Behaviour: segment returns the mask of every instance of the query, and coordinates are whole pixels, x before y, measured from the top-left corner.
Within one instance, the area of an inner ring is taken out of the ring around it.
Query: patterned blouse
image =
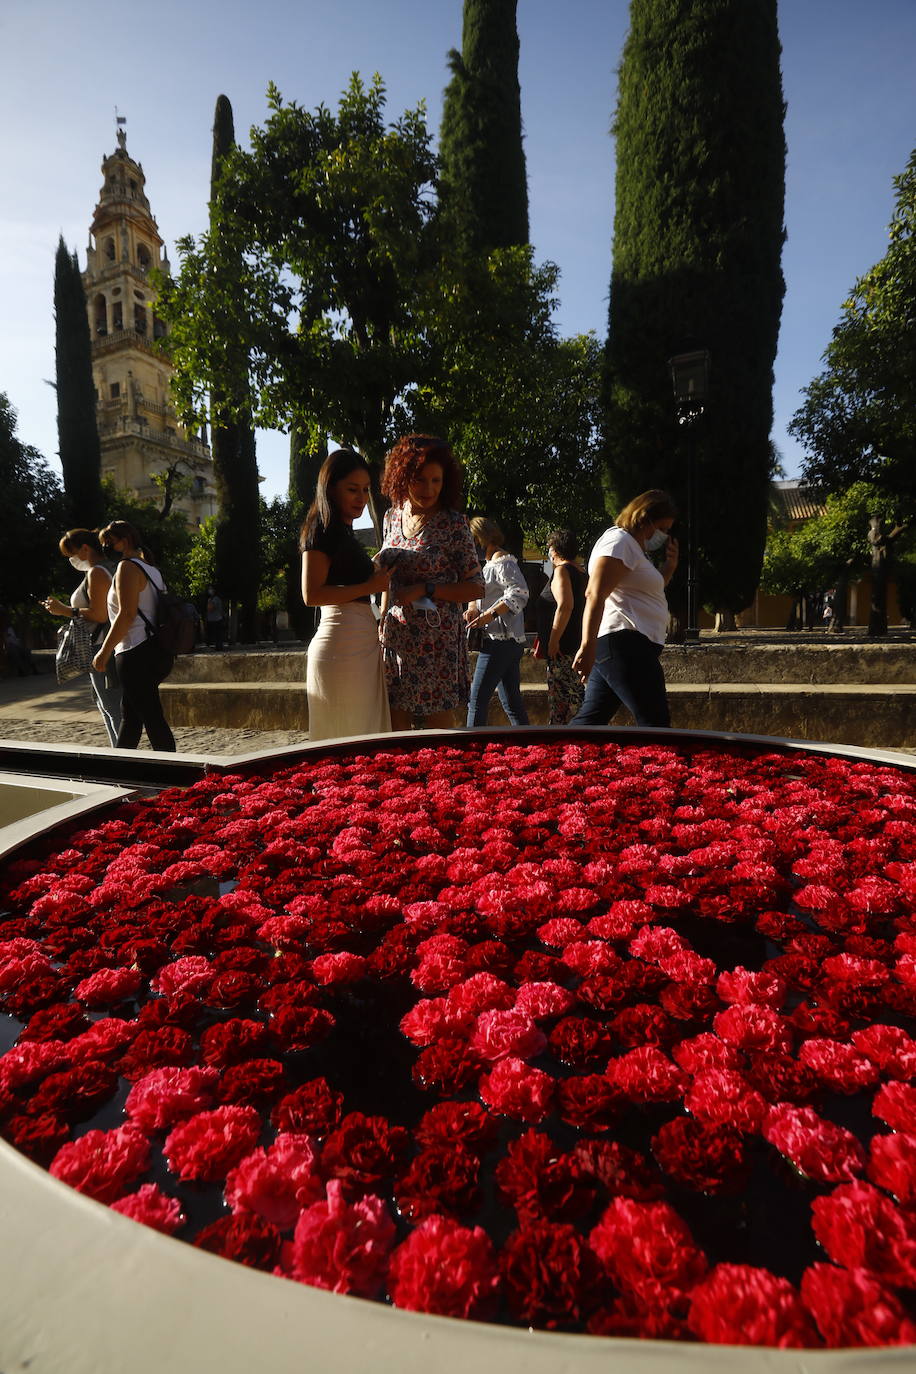
[[[480,566],[466,516],[446,508],[433,514],[413,537],[406,536],[403,527],[403,508],[393,507],[385,514],[383,547],[402,550],[393,567],[389,609],[382,628],[382,643],[391,707],[424,716],[466,705],[470,687],[470,671],[461,605],[456,602],[437,602],[435,612],[397,602],[398,588],[419,583],[451,583],[474,581],[483,592]]]

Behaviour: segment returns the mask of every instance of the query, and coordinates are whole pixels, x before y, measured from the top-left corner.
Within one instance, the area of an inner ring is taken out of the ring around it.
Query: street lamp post
[[[710,354],[704,349],[677,355],[669,359],[678,421],[685,431],[687,467],[687,527],[688,537],[687,580],[687,616],[686,639],[692,641],[699,640],[698,617],[697,541],[696,526],[696,442],[694,433],[696,422],[703,413],[708,395]]]

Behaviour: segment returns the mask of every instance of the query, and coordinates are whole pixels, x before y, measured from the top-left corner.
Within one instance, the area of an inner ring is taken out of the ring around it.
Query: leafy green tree
[[[426,382],[407,395],[416,429],[448,434],[464,464],[467,509],[496,517],[518,550],[522,533],[569,524],[580,528],[603,517],[597,461],[598,387],[601,349],[592,335],[559,340],[553,321],[557,269],[551,264],[535,267],[529,247],[496,250],[486,257],[443,264],[430,300],[428,331],[432,356]]]
[[[749,604],[756,588],[765,540],[768,483],[771,475],[772,376],[784,288],[780,264],[783,230],[785,147],[776,0],[631,0],[630,27],[621,62],[616,120],[616,200],[606,387],[606,464],[609,501],[614,509],[653,485],[669,489],[685,509],[686,434],[676,421],[667,359],[679,353],[707,347],[711,355],[711,388],[706,412],[696,429],[699,509],[695,520],[701,600],[715,611],[734,612]]]
[[[256,637],[260,570],[259,526],[261,506],[254,431],[250,419],[248,364],[243,341],[233,340],[228,319],[223,331],[225,370],[211,392],[211,449],[217,493],[214,584],[221,594],[238,604],[238,638],[249,643]],[[225,232],[219,199],[223,167],[235,146],[233,112],[228,98],[221,94],[216,101],[213,132],[210,240],[216,291],[224,297],[237,290],[242,266],[233,233]]]
[[[188,594],[197,602],[203,602],[210,586],[215,585],[216,565],[216,517],[212,516],[204,519],[194,532],[186,564],[186,582]]]
[[[71,255],[61,235],[56,253],[54,291],[56,347],[56,383],[59,452],[71,526],[95,527],[102,514],[101,457],[96,414],[96,397],[91,364],[91,342],[85,294],[76,254]]]
[[[309,639],[317,627],[319,613],[316,608],[306,607],[302,598],[301,583],[301,556],[298,544],[298,534],[315,494],[319,471],[329,451],[326,437],[322,432],[301,427],[294,421],[290,434],[289,521],[292,536],[288,544],[288,559],[285,578],[286,597],[285,603],[290,625],[302,639]],[[378,482],[378,468],[374,475]],[[380,498],[377,507],[381,509]]]
[[[65,564],[60,555],[58,544],[67,527],[66,499],[60,483],[36,448],[25,444],[18,438],[16,413],[5,394],[0,392],[0,503],[7,514],[5,533],[0,548],[0,602],[8,611],[24,609],[56,588]]]
[[[889,247],[883,258],[856,282],[824,354],[825,369],[804,391],[805,400],[788,428],[806,447],[805,475],[810,484],[830,492],[840,492],[862,479],[892,498],[893,517],[910,521],[916,507],[916,149],[903,173],[894,179],[896,203],[889,229]]]
[[[523,148],[520,91],[518,76],[519,44],[516,20],[517,0],[464,0],[462,52],[451,50],[448,60],[452,75],[444,97],[440,142],[442,207],[450,236],[464,254],[528,243],[529,230],[526,168]]]
[[[422,106],[386,124],[384,86],[377,76],[367,88],[355,73],[335,115],[323,106],[313,113],[284,102],[274,86],[269,87],[270,118],[252,131],[250,152],[236,148],[225,159],[215,207],[221,242],[215,241],[214,228],[198,242],[187,238],[180,243],[181,273],[163,292],[160,309],[169,322],[177,394],[184,414],[203,411],[207,392],[231,394],[232,367],[227,340],[247,354],[255,423],[286,429],[293,421],[352,445],[377,463],[405,425],[398,398],[420,372],[424,356],[417,337],[417,304],[436,260],[431,191],[436,168]],[[235,275],[221,279],[216,268],[230,258]]]

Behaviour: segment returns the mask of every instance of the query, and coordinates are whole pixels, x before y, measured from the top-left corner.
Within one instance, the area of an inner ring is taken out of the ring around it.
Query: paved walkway
[[[15,740],[41,744],[71,744],[82,747],[108,747],[107,735],[90,693],[88,679],[80,678],[63,686],[58,686],[54,672],[41,672],[35,675],[0,679],[0,740]],[[306,738],[301,731],[278,730],[270,731],[200,727],[173,727],[179,753],[206,754],[241,754],[300,743]],[[140,748],[149,747],[144,735]]]

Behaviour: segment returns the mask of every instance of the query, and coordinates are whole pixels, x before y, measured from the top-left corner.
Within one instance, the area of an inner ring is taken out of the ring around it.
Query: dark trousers
[[[631,712],[638,725],[662,727],[671,726],[663,672],[660,662],[662,647],[635,630],[618,630],[597,639],[595,664],[588,678],[583,704],[569,725],[607,725],[622,703]]]
[[[159,685],[171,669],[173,659],[163,653],[154,639],[149,639],[117,656],[117,666],[122,688],[122,717],[116,748],[136,749],[144,727],[152,749],[168,752],[176,752],[175,739],[164,715],[159,693]]]
[[[510,723],[514,725],[528,725],[528,717],[522,700],[520,686],[520,664],[525,646],[516,640],[498,640],[483,634],[471,688],[466,723],[468,727],[486,725],[489,704],[495,690]]]

